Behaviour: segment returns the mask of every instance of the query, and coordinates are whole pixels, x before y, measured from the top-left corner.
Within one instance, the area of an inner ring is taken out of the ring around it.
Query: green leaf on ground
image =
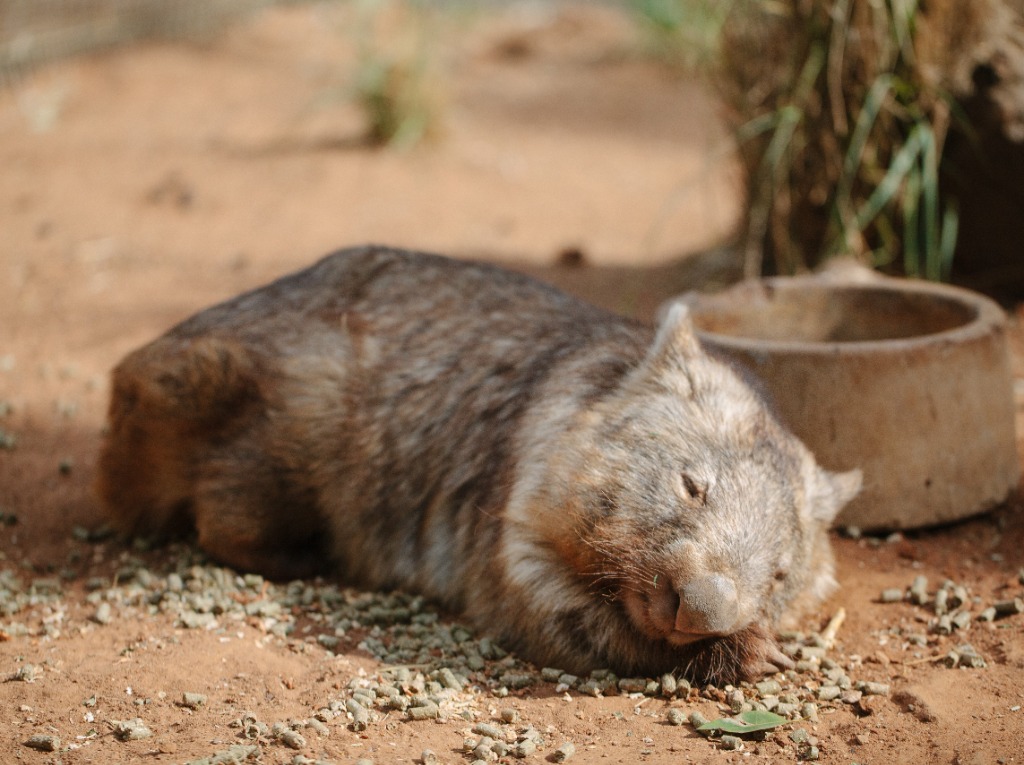
[[[696,729],[702,731],[719,730],[726,733],[742,735],[771,729],[792,722],[786,718],[770,712],[765,711],[752,710],[740,714],[734,717],[717,719],[703,724]]]

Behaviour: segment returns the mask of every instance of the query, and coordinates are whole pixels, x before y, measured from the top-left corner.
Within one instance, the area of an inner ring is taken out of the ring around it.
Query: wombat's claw
[[[740,673],[745,680],[754,681],[768,675],[795,668],[794,662],[780,650],[779,646],[772,639],[763,639],[763,650],[756,655],[750,657],[743,665]]]
[[[769,667],[766,674],[782,671],[795,668],[795,663],[791,658],[782,652],[777,644],[771,642],[768,647],[765,658],[765,665]]]

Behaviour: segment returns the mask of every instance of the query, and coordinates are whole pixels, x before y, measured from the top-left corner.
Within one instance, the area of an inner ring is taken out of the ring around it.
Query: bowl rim
[[[831,278],[826,274],[770,277],[742,281],[721,292],[712,294],[689,292],[680,298],[689,306],[695,318],[701,314],[701,304],[727,301],[731,292],[741,296],[749,289],[789,291],[810,286],[826,290],[887,292],[938,297],[960,304],[973,313],[973,317],[964,323],[945,330],[897,338],[841,341],[789,340],[772,340],[715,332],[701,328],[698,319],[693,322],[698,337],[721,347],[762,355],[769,352],[809,355],[834,355],[902,353],[937,344],[965,343],[985,337],[1005,327],[1006,315],[997,303],[984,295],[958,286],[922,280],[873,275],[867,279],[852,280]]]

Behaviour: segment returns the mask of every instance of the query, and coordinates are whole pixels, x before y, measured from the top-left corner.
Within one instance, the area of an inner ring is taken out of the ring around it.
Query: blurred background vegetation
[[[719,0],[619,0],[637,24],[638,54],[660,59],[686,76],[706,79],[720,99],[743,170],[746,212],[736,241],[746,274],[803,272],[836,255],[849,255],[888,272],[935,279],[955,278],[988,290],[1024,283],[1024,258],[1020,253],[1024,211],[1024,0]],[[334,96],[352,99],[364,110],[367,141],[402,148],[437,135],[444,116],[444,63],[437,28],[468,7],[486,9],[487,2],[407,0],[336,0],[359,5],[358,22],[349,30],[359,55],[356,75]],[[274,0],[0,0],[0,85],[48,61],[140,39],[201,39]]]

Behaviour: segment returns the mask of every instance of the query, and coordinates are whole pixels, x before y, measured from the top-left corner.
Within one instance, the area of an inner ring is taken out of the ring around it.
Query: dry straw
[[[957,97],[970,91],[972,76],[1000,22],[1014,12],[1011,0],[933,0],[926,5],[915,0],[731,0],[718,28],[713,72],[738,139],[740,156],[747,180],[747,216],[742,240],[747,275],[769,271],[795,274],[837,254],[851,254],[871,264],[937,280],[948,276],[958,230],[957,201],[941,190],[943,146],[951,129],[971,133],[957,107]],[[677,4],[700,5],[699,0],[677,0]]]
[[[914,2],[854,0],[737,3],[724,31],[720,63],[726,99],[734,111],[742,161],[749,181],[744,253],[748,276],[763,271],[762,253],[768,254],[774,271],[794,274],[834,254],[850,253],[883,265],[902,250],[904,270],[937,278],[947,271],[956,229],[955,208],[942,202],[938,189],[938,160],[949,122],[949,101],[940,88],[922,78],[914,46],[918,12]]]

